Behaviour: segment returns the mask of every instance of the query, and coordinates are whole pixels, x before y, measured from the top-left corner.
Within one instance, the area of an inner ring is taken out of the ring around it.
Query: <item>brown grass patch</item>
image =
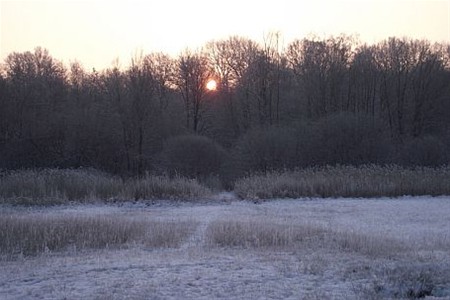
[[[151,248],[172,247],[177,247],[192,233],[196,226],[195,222],[174,222],[138,220],[133,220],[123,217],[110,215],[90,216],[51,216],[39,214],[11,215],[0,214],[0,253],[7,257],[14,257],[20,255],[34,255],[47,252],[55,252],[67,250],[101,249],[115,247],[124,247],[138,243]]]

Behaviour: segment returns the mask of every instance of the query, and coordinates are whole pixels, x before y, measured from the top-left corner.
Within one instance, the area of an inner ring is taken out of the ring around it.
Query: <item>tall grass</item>
[[[341,232],[329,231],[327,237],[328,247],[341,250],[341,251],[357,253],[372,258],[392,258],[405,253],[409,251],[412,247],[407,245],[396,239],[373,235],[363,234],[351,231],[345,231]]]
[[[92,169],[80,169],[76,170],[70,169],[45,169],[43,170],[27,170],[13,171],[1,174],[0,181],[0,198],[6,201],[6,199],[32,203],[36,200],[43,202],[54,202],[75,201],[93,199],[106,199],[118,195],[123,189],[123,183],[121,179]]]
[[[408,246],[395,239],[346,231],[342,232],[324,228],[316,225],[308,224],[276,224],[268,222],[264,220],[244,221],[230,221],[217,221],[210,224],[206,231],[206,239],[210,245],[215,245],[221,247],[265,248],[276,247],[281,248],[304,247],[306,246],[312,249],[316,247],[320,248],[337,249],[341,251],[357,253],[372,258],[384,257],[385,258],[391,258],[396,256],[409,250]]]
[[[209,189],[200,185],[197,181],[183,178],[176,178],[172,179],[165,177],[149,176],[139,179],[122,180],[121,178],[91,169],[45,169],[43,170],[23,170],[0,173],[0,202],[28,205],[57,204],[64,203],[68,201],[81,201],[117,199],[127,200],[148,199],[156,199],[154,198],[189,200],[206,197],[211,193]]]
[[[173,222],[151,221],[139,219],[133,220],[118,216],[57,216],[38,214],[12,215],[0,214],[0,254],[7,257],[13,257],[19,255],[33,255],[45,252],[52,252],[73,249],[79,250],[88,249],[97,249],[113,247],[120,247],[135,243],[139,243],[147,247],[155,248],[168,247],[176,247],[194,231],[196,223],[187,221]]]
[[[275,172],[262,175],[249,176],[240,180],[235,183],[235,192],[240,198],[251,199],[291,198],[306,197],[379,197],[383,196],[392,197],[407,195],[450,195],[450,167],[432,168],[404,168],[397,166],[388,166],[366,165],[357,167],[349,166],[325,167],[318,167],[289,172]]]
[[[131,180],[126,183],[122,195],[127,199],[176,199],[193,200],[205,197],[211,195],[211,191],[206,187],[200,184],[197,180],[178,177],[172,178],[157,176],[147,176],[141,179]]]
[[[321,238],[325,230],[307,225],[272,224],[262,221],[218,221],[209,225],[206,231],[206,239],[210,245],[216,245],[222,247],[235,247],[256,248],[279,247],[289,247],[301,242],[306,242],[315,238]]]

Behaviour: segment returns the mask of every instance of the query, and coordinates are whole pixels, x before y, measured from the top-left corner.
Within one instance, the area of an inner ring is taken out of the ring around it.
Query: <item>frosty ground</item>
[[[208,203],[182,203],[158,202],[154,204],[144,202],[109,205],[77,205],[30,209],[4,206],[1,213],[64,215],[112,215],[174,221],[194,221],[197,229],[177,248],[148,248],[140,244],[129,245],[124,249],[112,249],[62,252],[0,261],[0,299],[365,299],[421,297],[450,299],[450,197],[412,197],[365,199],[299,199],[275,200],[259,203],[238,200],[230,194],[222,194]],[[280,247],[230,246],[215,244],[207,238],[208,228],[221,222],[282,225],[317,228],[326,233],[326,238],[306,240]]]

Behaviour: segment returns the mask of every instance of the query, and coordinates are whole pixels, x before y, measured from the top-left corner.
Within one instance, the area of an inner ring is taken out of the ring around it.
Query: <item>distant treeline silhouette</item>
[[[121,68],[116,64],[105,70],[86,71],[77,61],[67,68],[42,48],[36,48],[33,52],[11,53],[2,64],[0,78],[0,169],[92,167],[125,176],[142,175],[146,173],[172,174],[201,178],[217,177],[229,182],[247,173],[300,168],[318,165],[357,165],[366,163],[435,166],[448,164],[450,157],[450,46],[443,44],[433,44],[425,40],[391,38],[373,45],[364,44],[349,36],[295,40],[282,50],[278,34],[270,34],[261,45],[247,38],[235,37],[208,43],[199,51],[186,50],[176,58],[160,53],[136,55],[127,68]],[[205,86],[210,79],[218,81],[217,91],[208,91]]]

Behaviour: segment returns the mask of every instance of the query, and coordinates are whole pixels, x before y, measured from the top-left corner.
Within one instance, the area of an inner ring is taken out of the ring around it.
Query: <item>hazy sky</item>
[[[147,53],[151,51],[162,51],[174,56],[187,47],[195,49],[214,39],[226,38],[231,35],[241,35],[261,42],[264,35],[271,31],[281,31],[285,44],[295,38],[302,38],[310,34],[316,34],[320,36],[337,35],[341,33],[359,34],[361,40],[371,43],[393,36],[407,36],[441,42],[450,42],[450,0],[255,0],[225,0],[221,1],[205,0],[150,0],[146,1],[126,0],[117,1],[45,0],[0,0],[0,59],[3,60],[11,52],[33,50],[37,45],[49,49],[52,56],[67,64],[75,59],[79,61],[87,68],[95,67],[101,69],[110,66],[113,60],[118,57],[122,65],[127,65],[133,53],[140,49]]]

